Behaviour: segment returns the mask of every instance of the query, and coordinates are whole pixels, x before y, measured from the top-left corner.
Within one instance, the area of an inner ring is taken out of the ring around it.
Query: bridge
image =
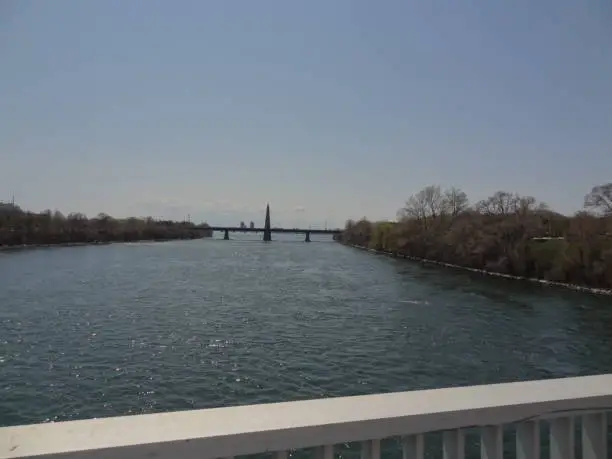
[[[478,435],[480,455],[482,459],[502,459],[509,456],[521,459],[541,458],[542,449],[548,449],[550,459],[608,459],[608,414],[612,409],[612,374],[392,393],[150,414],[29,425],[0,428],[0,459],[34,458],[91,459],[111,458],[124,459],[166,458],[199,459],[231,458],[261,453],[273,453],[275,459],[287,459],[291,450],[315,449],[317,459],[334,459],[351,442],[358,442],[361,459],[381,459],[381,441],[394,440],[397,449],[403,449],[403,459],[420,459],[439,456],[440,448],[444,459],[465,459],[467,435]],[[435,438],[430,437],[433,432],[440,434]]]
[[[229,240],[229,232],[256,233],[263,233],[263,241],[271,241],[271,233],[288,233],[305,234],[305,242],[311,242],[310,238],[311,234],[327,234],[334,235],[339,234],[343,231],[339,229],[319,229],[287,228],[277,228],[271,227],[270,218],[270,209],[269,204],[266,207],[266,214],[264,227],[250,227],[218,226],[195,227],[199,229],[205,229],[211,231],[219,231],[224,233],[224,240]]]

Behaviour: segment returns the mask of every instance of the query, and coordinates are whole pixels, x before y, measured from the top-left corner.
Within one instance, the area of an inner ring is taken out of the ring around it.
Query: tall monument
[[[266,211],[265,224],[264,228],[263,241],[272,241],[271,234],[270,215],[270,211],[269,204],[267,204]]]

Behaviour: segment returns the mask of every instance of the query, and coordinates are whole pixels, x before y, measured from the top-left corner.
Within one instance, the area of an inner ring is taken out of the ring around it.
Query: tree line
[[[126,242],[134,241],[151,240],[192,239],[212,236],[212,231],[204,229],[197,229],[195,224],[190,222],[163,221],[155,220],[151,217],[143,218],[133,218],[116,219],[102,212],[92,219],[81,213],[71,213],[65,216],[59,211],[52,212],[48,210],[40,213],[26,212],[17,205],[0,203],[0,246],[69,244],[85,243]],[[205,223],[199,226],[208,227]]]
[[[364,218],[358,221],[348,221],[342,234],[338,237],[342,242],[419,258],[427,259],[516,276],[529,277],[599,288],[612,288],[612,183],[594,187],[585,197],[584,209],[572,216],[566,216],[553,211],[545,204],[532,197],[499,190],[486,199],[471,204],[465,192],[458,188],[442,189],[437,185],[428,186],[409,198],[398,213],[396,222],[372,222]]]

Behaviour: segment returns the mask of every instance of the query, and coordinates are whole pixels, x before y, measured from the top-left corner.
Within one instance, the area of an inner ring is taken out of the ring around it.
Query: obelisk
[[[270,211],[269,204],[267,204],[266,211],[265,223],[264,230],[263,241],[272,241],[271,234],[270,215]]]

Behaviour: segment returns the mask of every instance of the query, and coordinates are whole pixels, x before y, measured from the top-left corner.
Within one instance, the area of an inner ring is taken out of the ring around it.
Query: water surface
[[[611,372],[612,366],[612,299],[477,275],[365,253],[319,238],[318,242],[304,243],[301,236],[283,236],[269,245],[240,234],[237,241],[206,240],[45,249],[0,253],[0,426],[128,414],[384,392]]]

